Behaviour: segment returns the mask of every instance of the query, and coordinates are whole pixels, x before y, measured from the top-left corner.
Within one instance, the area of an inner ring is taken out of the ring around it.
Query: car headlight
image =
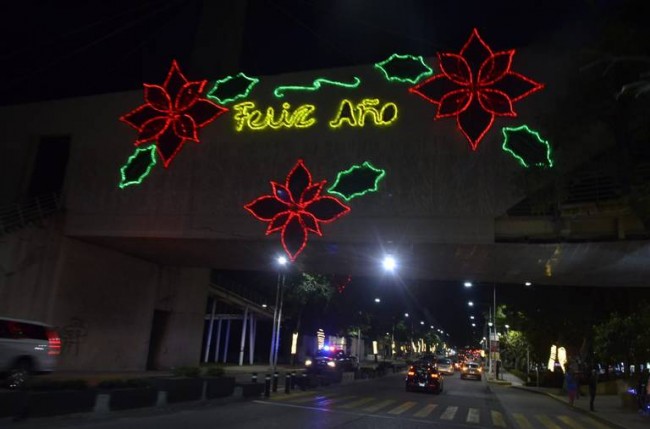
[[[307,366],[311,366],[312,364],[312,360],[310,359],[306,359],[305,364]]]
[[[334,368],[336,365],[337,364],[333,361],[328,361],[327,364],[327,366]]]

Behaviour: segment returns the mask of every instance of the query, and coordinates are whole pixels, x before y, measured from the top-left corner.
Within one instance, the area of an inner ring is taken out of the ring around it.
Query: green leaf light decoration
[[[379,182],[384,178],[386,174],[385,170],[374,167],[370,162],[366,161],[359,165],[355,165],[344,171],[339,172],[335,181],[332,186],[328,188],[328,192],[336,195],[348,201],[355,197],[362,196],[370,192],[376,192],[379,186]]]
[[[211,90],[207,93],[207,97],[216,101],[220,104],[227,104],[242,98],[247,98],[255,86],[259,82],[259,78],[249,77],[241,72],[234,76],[228,76],[222,79],[215,81],[215,83]]]
[[[432,75],[433,71],[425,62],[422,56],[404,55],[394,54],[385,60],[377,63],[373,66],[380,70],[388,81],[395,82],[415,84],[423,78]]]
[[[156,149],[156,144],[145,147],[138,147],[132,155],[128,159],[125,165],[121,167],[120,171],[121,175],[121,180],[118,186],[122,189],[128,186],[135,185],[139,185],[150,173],[157,162]]]
[[[551,148],[549,143],[541,137],[539,133],[531,129],[526,125],[522,125],[517,127],[505,127],[501,129],[504,136],[504,141],[502,145],[502,149],[511,155],[525,168],[535,167],[542,168],[551,168],[554,164],[551,155]]]
[[[313,81],[312,85],[308,86],[278,86],[274,91],[274,95],[278,98],[283,98],[286,91],[315,91],[321,88],[323,84],[328,84],[328,85],[346,88],[351,88],[353,89],[358,88],[361,83],[361,80],[355,76],[352,82],[337,81],[324,78],[318,78]]]

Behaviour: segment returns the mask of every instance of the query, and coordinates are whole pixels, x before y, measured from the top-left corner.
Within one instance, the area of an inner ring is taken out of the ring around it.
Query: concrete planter
[[[166,403],[172,403],[190,401],[197,401],[202,399],[204,380],[201,378],[172,377],[168,378],[157,378],[151,380],[155,389],[166,392]]]
[[[92,412],[95,406],[97,391],[93,389],[87,389],[83,390],[66,390],[60,391],[56,390],[50,391],[28,392],[26,398],[25,407],[20,415],[28,417],[40,417],[80,413]]]
[[[158,390],[151,387],[139,387],[135,388],[130,388],[109,390],[102,392],[109,395],[108,407],[110,411],[124,410],[128,409],[148,407],[156,405],[158,394]]]
[[[235,387],[235,377],[204,377],[203,380],[205,384],[205,395],[206,399],[212,399],[216,398],[227,397],[233,395]]]

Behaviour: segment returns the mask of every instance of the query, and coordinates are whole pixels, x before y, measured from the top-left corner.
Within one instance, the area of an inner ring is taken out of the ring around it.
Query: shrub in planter
[[[216,365],[210,365],[203,368],[203,374],[207,377],[220,377],[224,376],[225,372],[225,370],[222,366]]]
[[[200,368],[197,366],[182,366],[184,367],[179,367],[173,368],[172,372],[174,376],[179,377],[199,377],[201,372]]]

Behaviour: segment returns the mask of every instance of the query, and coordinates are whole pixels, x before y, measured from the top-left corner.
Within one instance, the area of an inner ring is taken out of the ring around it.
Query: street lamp
[[[396,269],[397,265],[396,259],[391,255],[385,255],[383,261],[382,260],[382,265],[385,271],[392,272]]]

